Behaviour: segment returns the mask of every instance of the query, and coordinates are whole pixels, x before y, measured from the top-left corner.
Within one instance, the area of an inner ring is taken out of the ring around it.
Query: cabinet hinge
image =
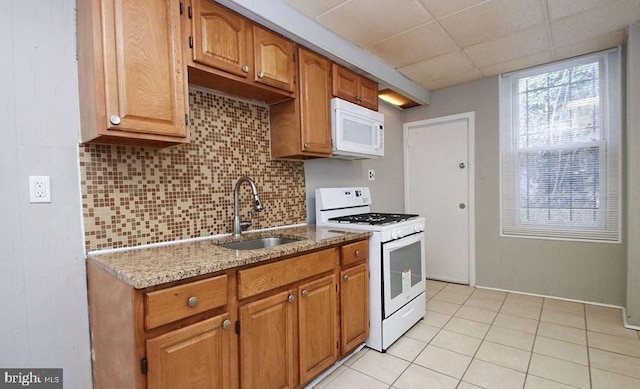
[[[192,11],[192,7],[190,6],[188,6],[188,15],[189,19],[192,19],[193,14]]]
[[[183,2],[180,2],[179,5],[180,14],[181,16],[184,12],[184,6]]]
[[[188,127],[189,123],[189,118],[188,114],[185,113],[185,125],[187,125]]]
[[[239,321],[236,321],[235,326],[235,330],[236,334],[240,335],[240,328],[241,330],[240,323]]]
[[[148,370],[148,364],[146,356],[141,359],[141,373],[144,375],[146,375]]]
[[[336,341],[336,349],[339,349],[339,343],[340,342]]]
[[[193,37],[191,36],[189,36],[189,47],[192,48],[193,48]]]

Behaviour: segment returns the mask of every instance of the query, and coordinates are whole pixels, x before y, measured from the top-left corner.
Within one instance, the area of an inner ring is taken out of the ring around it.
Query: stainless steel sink
[[[296,238],[282,237],[267,237],[263,238],[259,238],[229,243],[221,244],[217,246],[229,249],[242,250],[252,250],[272,247],[284,244],[295,242],[301,239]]]

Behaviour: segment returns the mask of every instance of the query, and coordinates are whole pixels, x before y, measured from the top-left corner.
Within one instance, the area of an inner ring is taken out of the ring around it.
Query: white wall
[[[90,355],[83,240],[81,228],[81,213],[77,142],[79,130],[75,32],[75,0],[11,0],[3,2],[0,14],[0,116],[2,120],[0,150],[0,297],[0,367],[64,368],[64,388],[91,388]],[[51,204],[30,204],[28,200],[28,175],[47,175],[51,176],[52,200]]]
[[[627,228],[628,254],[627,311],[629,323],[640,326],[640,173],[637,168],[640,164],[640,112],[637,108],[640,104],[640,75],[638,71],[640,67],[640,22],[629,27],[627,51],[627,116],[626,137],[627,145],[626,149],[627,155],[627,180],[626,184],[627,192]]]
[[[368,186],[371,190],[373,203],[372,210],[378,212],[404,212],[404,195],[402,129],[402,112],[399,108],[380,101],[379,110],[385,117],[385,154],[382,158],[351,161],[335,159],[318,159],[305,161],[305,175],[307,199],[307,221],[311,224],[315,223],[315,189],[323,187],[360,186]],[[367,177],[369,169],[375,169],[376,181],[369,181]]]

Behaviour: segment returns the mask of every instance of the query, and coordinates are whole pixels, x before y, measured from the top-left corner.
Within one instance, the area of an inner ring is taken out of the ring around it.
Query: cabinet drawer
[[[369,255],[369,240],[361,241],[345,245],[341,247],[341,265],[347,265],[358,262],[368,259]]]
[[[165,289],[145,293],[144,299],[145,307],[145,328],[150,329],[200,313],[214,308],[223,306],[227,304],[227,274],[204,280],[189,283]]]
[[[238,274],[238,293],[239,299],[250,297],[266,291],[299,281],[319,274],[333,270],[338,263],[338,255],[336,247],[329,249],[284,260],[239,271]]]

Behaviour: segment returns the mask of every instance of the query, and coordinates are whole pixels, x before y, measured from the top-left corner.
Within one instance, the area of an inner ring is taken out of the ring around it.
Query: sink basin
[[[254,239],[222,244],[217,245],[224,248],[239,250],[251,250],[258,249],[267,248],[298,241],[300,239],[285,237],[266,237],[264,238],[258,238]]]

